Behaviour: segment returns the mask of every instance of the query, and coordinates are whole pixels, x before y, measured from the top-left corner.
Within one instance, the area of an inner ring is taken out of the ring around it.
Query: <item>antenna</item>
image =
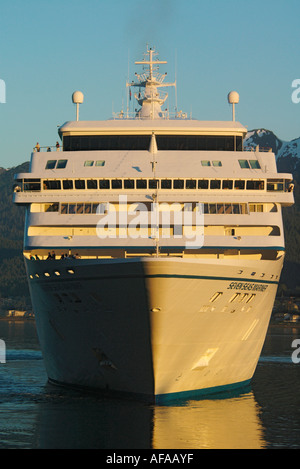
[[[82,104],[84,99],[84,97],[83,93],[79,91],[75,91],[72,95],[72,100],[76,105],[76,119],[78,122],[79,118],[79,104]]]
[[[228,100],[229,104],[232,104],[232,120],[235,121],[235,104],[239,103],[239,94],[235,91],[231,91],[228,95]]]
[[[175,110],[177,116],[177,48],[175,51]]]

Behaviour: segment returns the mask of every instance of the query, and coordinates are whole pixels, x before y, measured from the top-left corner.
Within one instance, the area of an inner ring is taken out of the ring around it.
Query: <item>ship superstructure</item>
[[[59,384],[101,389],[138,395],[157,402],[172,397],[214,392],[224,388],[242,386],[252,378],[266,334],[284,258],[284,238],[281,208],[293,204],[292,175],[278,173],[274,153],[259,148],[247,152],[242,143],[248,130],[234,118],[230,121],[198,121],[177,110],[173,118],[161,108],[167,97],[158,90],[176,83],[164,83],[165,75],[158,74],[158,66],[167,62],[157,61],[154,49],[148,49],[144,60],[136,63],[145,68],[128,86],[138,88],[135,96],[140,106],[133,117],[126,110],[108,121],[81,121],[78,117],[58,128],[63,146],[56,151],[36,151],[32,153],[29,173],[17,174],[13,201],[26,207],[24,255],[37,327],[49,379]],[[237,93],[230,93],[229,99],[233,106],[237,103]],[[75,92],[72,99],[78,106],[83,97]]]

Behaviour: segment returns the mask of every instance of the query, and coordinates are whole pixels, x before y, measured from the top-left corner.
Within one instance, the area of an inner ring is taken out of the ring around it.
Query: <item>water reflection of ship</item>
[[[84,400],[76,395],[65,401],[62,406],[51,403],[51,399],[41,405],[36,428],[36,440],[39,448],[61,448],[110,449],[114,448],[123,449],[175,449],[262,448],[264,444],[262,427],[259,410],[252,392],[227,399],[199,400],[188,401],[179,405],[163,406],[150,406],[137,402],[93,398]]]

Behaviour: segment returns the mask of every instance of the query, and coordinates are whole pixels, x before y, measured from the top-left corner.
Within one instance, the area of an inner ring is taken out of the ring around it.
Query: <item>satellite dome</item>
[[[239,94],[235,91],[231,91],[228,95],[228,101],[230,104],[234,104],[239,102]]]
[[[84,97],[83,93],[80,91],[75,91],[72,95],[72,99],[73,103],[79,104],[83,103]]]

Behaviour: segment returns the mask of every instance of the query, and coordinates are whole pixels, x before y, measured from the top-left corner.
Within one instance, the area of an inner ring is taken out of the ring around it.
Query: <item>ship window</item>
[[[209,186],[208,182],[210,181],[206,180],[198,180],[198,189],[208,189],[208,184]]]
[[[84,166],[90,167],[93,166],[94,162],[93,160],[87,160],[84,162]]]
[[[84,204],[82,203],[77,203],[76,212],[78,214],[82,214],[84,209]]]
[[[95,166],[99,167],[100,166],[104,166],[105,165],[105,161],[103,160],[97,160]]]
[[[49,204],[45,204],[44,209],[45,212],[58,212],[59,208],[59,204],[57,203],[53,203]]]
[[[284,185],[282,180],[268,180],[267,185],[267,190],[270,191],[283,191],[284,189]]]
[[[136,181],[132,180],[124,180],[124,189],[134,189],[134,182]]]
[[[136,183],[136,188],[139,189],[147,189],[147,181],[145,180],[137,180]]]
[[[210,166],[211,164],[209,160],[202,160],[201,162],[202,166]]]
[[[62,203],[61,206],[61,214],[67,214],[68,206],[68,204],[66,203]]]
[[[57,160],[48,160],[46,164],[45,169],[54,169],[56,164]]]
[[[154,179],[153,180],[149,180],[149,189],[155,189],[159,188],[158,180]]]
[[[172,189],[172,181],[170,180],[165,179],[167,180],[161,180],[161,189]]]
[[[59,159],[56,167],[57,169],[61,169],[66,168],[66,167],[68,160],[66,159],[61,159],[60,161]]]
[[[224,204],[217,204],[217,213],[220,214],[224,214]]]
[[[92,212],[93,214],[100,213],[100,207],[98,210],[98,208],[100,204],[98,203],[93,203],[92,206]]]
[[[194,135],[157,135],[156,139],[159,150],[204,150],[227,151],[234,151],[235,149],[234,140],[236,140],[236,149],[241,152],[242,148],[242,137],[224,136],[216,136]]]
[[[73,189],[73,180],[63,180],[63,189]]]
[[[44,180],[43,182],[43,186],[44,190],[54,190],[61,189],[61,181],[59,180]]]
[[[68,213],[71,214],[75,214],[76,210],[76,204],[72,203],[71,202],[68,206]]]
[[[72,274],[74,274],[75,273],[73,269],[67,269],[67,273]]]
[[[74,183],[75,185],[75,189],[85,189],[85,180],[75,180]]]
[[[230,204],[225,204],[224,209],[225,214],[231,214],[232,212],[232,205]]]
[[[122,180],[120,179],[118,180],[112,180],[111,183],[111,188],[114,189],[122,189]]]
[[[213,162],[212,160],[213,166],[217,167],[222,166],[222,162],[220,161],[214,160]]]
[[[64,136],[63,145],[65,151],[78,151],[101,150],[145,150],[149,148],[151,135],[91,135],[89,136]]]
[[[41,183],[40,179],[24,179],[24,191],[40,191],[41,189]]]
[[[216,211],[216,204],[209,204],[209,212],[210,214],[214,214],[218,213]]]
[[[241,189],[241,190],[245,189],[245,181],[243,180],[235,180],[234,187],[236,189]]]
[[[183,189],[184,187],[184,182],[185,181],[181,180],[177,179],[179,180],[174,180],[173,183],[173,188],[176,189]]]
[[[100,180],[99,183],[99,188],[102,189],[110,189],[110,181],[108,180]]]
[[[222,184],[222,188],[225,189],[232,189],[233,187],[233,181],[231,180],[223,180]]]
[[[90,203],[85,203],[84,206],[84,213],[89,214],[91,213],[92,208],[92,204]]]
[[[220,189],[221,187],[221,181],[219,180],[211,180],[210,183],[210,189]]]
[[[247,169],[250,168],[249,163],[247,160],[239,160],[240,167],[243,169]]]
[[[240,212],[240,205],[238,204],[232,204],[232,213],[235,214],[239,214]]]
[[[196,180],[186,180],[186,189],[196,189]]]
[[[250,165],[252,169],[259,169],[261,168],[259,162],[256,160],[249,160]]]
[[[265,211],[263,209],[263,204],[249,204],[249,212],[261,212]]]
[[[78,189],[85,189],[85,180],[78,179],[80,180],[75,180],[75,188]]]
[[[247,183],[246,188],[249,190],[263,190],[264,188],[264,181],[254,180],[248,180]]]
[[[87,180],[87,189],[97,189],[98,186],[97,181],[98,180],[92,179],[91,180]]]

